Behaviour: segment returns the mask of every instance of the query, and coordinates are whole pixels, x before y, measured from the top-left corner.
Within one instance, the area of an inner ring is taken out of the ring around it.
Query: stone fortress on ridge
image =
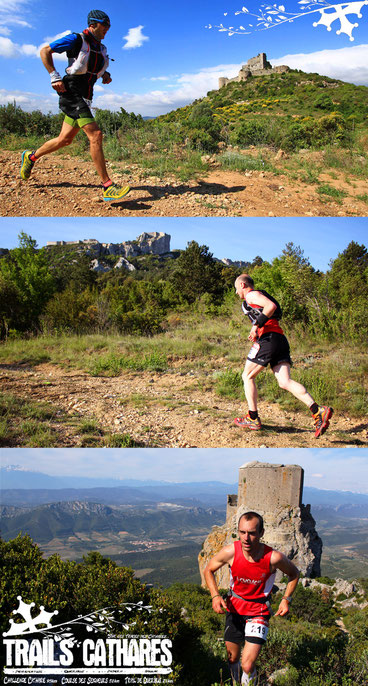
[[[220,88],[232,82],[243,82],[253,76],[269,75],[272,73],[284,73],[290,71],[289,67],[285,65],[281,65],[273,67],[271,65],[268,61],[266,53],[261,52],[255,57],[249,59],[246,64],[242,66],[237,76],[233,78],[221,77],[219,79],[219,88]]]
[[[320,577],[320,566],[322,550],[322,541],[315,529],[315,522],[310,511],[310,505],[302,505],[302,497],[304,470],[298,465],[271,464],[254,461],[243,464],[239,470],[238,494],[228,495],[227,504],[226,520],[223,526],[215,526],[207,537],[198,558],[202,584],[205,585],[203,571],[210,558],[224,546],[233,543],[237,538],[238,521],[241,515],[248,511],[257,511],[264,519],[264,542],[283,553],[295,563],[305,577]],[[223,566],[216,574],[219,588],[229,587],[230,576],[228,566]]]

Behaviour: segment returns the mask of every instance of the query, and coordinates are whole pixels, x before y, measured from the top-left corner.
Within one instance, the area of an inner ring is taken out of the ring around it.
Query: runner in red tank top
[[[259,541],[264,533],[262,516],[254,512],[247,512],[240,517],[238,525],[239,541],[224,547],[210,560],[204,571],[204,576],[212,597],[212,605],[215,612],[221,614],[226,613],[225,642],[227,650],[231,675],[235,683],[240,683],[240,674],[242,669],[241,683],[250,686],[256,686],[257,680],[255,664],[261,649],[266,640],[268,631],[268,622],[271,612],[268,598],[271,592],[277,568],[289,577],[289,581],[275,616],[284,616],[288,614],[291,597],[298,583],[299,571],[286,556]],[[230,565],[230,587],[226,602],[219,593],[214,573],[225,565]],[[241,646],[244,642],[244,648],[242,653],[240,669]]]
[[[290,377],[291,362],[289,344],[279,324],[282,314],[280,304],[264,290],[255,290],[253,279],[246,274],[242,274],[235,281],[236,294],[243,300],[242,309],[253,324],[248,338],[253,344],[248,356],[242,376],[245,394],[249,409],[246,416],[235,418],[234,422],[237,426],[254,430],[261,430],[261,423],[258,415],[257,402],[257,390],[255,382],[255,378],[269,363],[280,388],[290,392],[310,409],[314,419],[315,431],[315,438],[320,437],[327,429],[334,410],[327,406],[319,406],[308,392],[304,386]]]

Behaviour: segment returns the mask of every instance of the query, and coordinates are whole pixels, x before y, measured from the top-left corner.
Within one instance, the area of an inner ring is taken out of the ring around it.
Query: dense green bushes
[[[173,313],[197,313],[201,316],[211,317],[219,315],[231,316],[237,301],[233,285],[241,269],[224,265],[215,259],[206,246],[200,246],[194,240],[174,259],[158,262],[149,256],[136,262],[137,271],[113,270],[101,276],[90,271],[86,254],[75,259],[74,252],[43,249],[38,250],[33,239],[21,233],[19,246],[0,259],[0,329],[2,339],[11,335],[35,333],[91,333],[118,332],[137,335],[150,336],[169,329]],[[299,247],[287,243],[282,253],[270,263],[258,258],[247,267],[255,282],[255,287],[270,292],[280,303],[283,310],[283,321],[287,329],[331,341],[343,339],[358,341],[368,334],[368,326],[365,315],[368,292],[368,254],[365,246],[352,242],[333,262],[325,274],[314,269]]]
[[[18,604],[17,596],[21,595],[25,602],[34,601],[37,607],[43,603],[48,611],[59,609],[58,624],[107,606],[123,609],[125,603],[140,603],[152,606],[153,611],[147,616],[133,608],[128,619],[136,622],[134,634],[166,635],[173,640],[174,673],[172,682],[182,686],[208,686],[228,682],[228,671],[223,640],[224,617],[213,612],[208,591],[194,584],[175,584],[166,590],[148,589],[135,578],[133,570],[122,567],[97,553],[91,552],[79,563],[61,560],[58,555],[53,555],[46,560],[39,549],[28,536],[20,536],[6,543],[0,539],[1,575],[0,627],[3,631],[7,630],[10,616]],[[261,685],[266,684],[269,676],[278,669],[288,669],[275,680],[276,686],[362,686],[368,679],[368,657],[367,608],[360,610],[354,607],[345,611],[344,622],[348,633],[342,631],[335,623],[337,616],[330,594],[300,587],[296,591],[289,619],[271,617],[269,636],[259,658],[257,668]]]
[[[310,117],[292,119],[288,117],[277,121],[269,116],[261,116],[253,117],[249,115],[246,120],[239,125],[235,124],[229,139],[242,147],[262,145],[269,145],[289,151],[293,151],[302,148],[320,148],[326,145],[336,143],[346,146],[351,140],[352,123],[344,119],[342,115],[335,112],[316,118]]]

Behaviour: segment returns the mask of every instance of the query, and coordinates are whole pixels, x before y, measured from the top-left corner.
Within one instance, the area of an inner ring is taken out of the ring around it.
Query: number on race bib
[[[258,343],[254,343],[248,355],[248,359],[252,359],[255,358],[260,348],[260,344]]]
[[[268,626],[262,623],[256,622],[250,620],[246,622],[245,631],[245,637],[256,637],[261,639],[266,640],[269,628]]]

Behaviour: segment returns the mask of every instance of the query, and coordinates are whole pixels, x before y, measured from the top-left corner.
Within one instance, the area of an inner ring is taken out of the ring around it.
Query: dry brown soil
[[[45,157],[38,161],[29,181],[22,181],[19,176],[20,153],[0,151],[2,174],[0,181],[1,216],[368,216],[368,205],[356,196],[368,196],[368,180],[354,179],[354,186],[347,183],[343,174],[336,172],[335,180],[328,174],[320,174],[319,182],[349,193],[339,203],[334,200],[321,200],[315,185],[290,179],[287,175],[255,171],[246,172],[226,171],[216,168],[210,171],[201,179],[182,182],[172,177],[162,179],[152,176],[147,178],[139,166],[114,163],[113,179],[116,183],[129,184],[132,190],[122,201],[104,202],[97,176],[92,163],[66,154]]]
[[[233,417],[244,413],[244,404],[218,397],[206,381],[203,372],[192,370],[187,373],[172,371],[164,373],[136,372],[123,372],[121,376],[112,378],[92,377],[82,371],[65,369],[56,365],[45,363],[34,367],[20,364],[0,365],[0,384],[3,390],[19,397],[35,401],[47,401],[58,409],[83,419],[95,418],[105,432],[126,433],[144,446],[151,447],[249,448],[332,447],[337,448],[368,444],[368,425],[357,418],[334,414],[329,429],[319,440],[314,439],[313,422],[308,412],[302,405],[299,411],[285,411],[278,404],[260,401],[259,409],[263,424],[263,431],[249,431],[235,427]],[[77,447],[83,445],[81,436],[68,424],[58,426],[57,411],[51,425],[58,430],[59,442],[55,447]]]

